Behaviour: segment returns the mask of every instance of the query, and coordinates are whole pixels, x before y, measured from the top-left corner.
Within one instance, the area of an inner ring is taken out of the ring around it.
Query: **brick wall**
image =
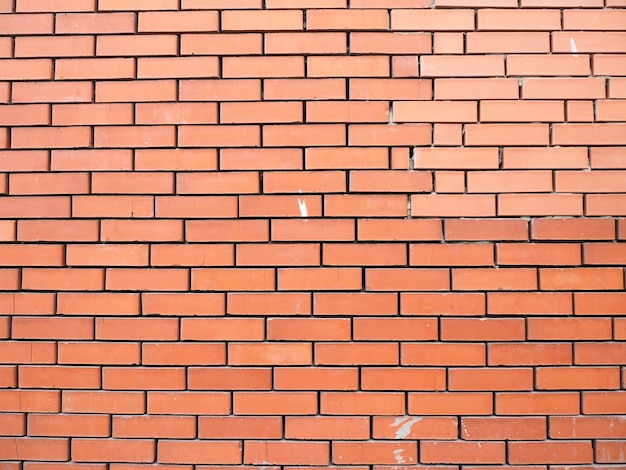
[[[626,0],[137,0],[0,0],[0,470],[203,470],[218,469],[300,470],[338,466],[339,470],[626,469],[626,294],[623,289],[626,251]]]

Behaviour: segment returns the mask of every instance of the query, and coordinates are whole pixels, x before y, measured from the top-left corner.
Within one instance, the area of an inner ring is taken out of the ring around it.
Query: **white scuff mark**
[[[411,430],[411,427],[422,419],[421,417],[415,417],[411,418],[407,417],[401,417],[395,419],[391,426],[396,427],[401,426],[397,430],[395,435],[395,439],[403,439],[407,437]]]
[[[402,454],[405,451],[402,449],[398,449],[394,451],[393,450],[394,458],[398,464],[404,464],[405,462],[405,460]]]
[[[577,58],[578,56],[578,52],[575,41],[573,37],[570,37],[570,48],[573,55]]]
[[[307,217],[308,215],[308,209],[306,203],[307,202],[303,199],[298,198],[298,203],[301,217]],[[298,191],[299,195],[300,193],[301,195],[302,191],[300,188]]]
[[[394,115],[393,106],[390,106],[389,109],[389,113],[388,111],[389,117],[389,124],[394,124]]]

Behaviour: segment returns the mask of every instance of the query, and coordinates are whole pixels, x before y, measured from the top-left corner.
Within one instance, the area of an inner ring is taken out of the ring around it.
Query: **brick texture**
[[[299,470],[329,468],[344,470],[626,469],[626,0],[0,0],[0,470]]]

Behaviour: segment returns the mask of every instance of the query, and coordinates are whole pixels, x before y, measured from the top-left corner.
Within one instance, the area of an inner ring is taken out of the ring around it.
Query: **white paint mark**
[[[405,462],[405,460],[402,454],[405,451],[402,449],[398,449],[394,451],[393,450],[394,458],[398,464],[404,464]]]
[[[578,57],[578,53],[575,41],[573,37],[571,37],[570,40],[570,48],[572,53],[576,58]]]
[[[308,215],[308,211],[306,203],[306,201],[299,198],[298,199],[298,203],[301,217],[307,217]]]
[[[390,426],[395,427],[401,426],[397,430],[395,435],[395,439],[403,439],[407,437],[411,430],[411,427],[416,423],[423,419],[420,417],[415,417],[411,418],[407,417],[402,417],[400,418],[396,418]]]

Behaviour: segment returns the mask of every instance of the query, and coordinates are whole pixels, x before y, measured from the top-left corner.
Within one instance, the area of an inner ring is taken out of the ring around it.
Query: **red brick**
[[[432,81],[427,79],[388,79],[380,78],[376,79],[364,78],[354,78],[349,80],[349,98],[355,100],[428,100],[432,99]]]
[[[347,52],[347,34],[342,32],[294,32],[296,33],[282,32],[277,33],[269,32],[265,34],[265,53],[268,54],[329,54],[339,54]]]
[[[574,293],[574,306],[576,314],[585,315],[602,315],[621,314],[626,313],[626,295],[622,293],[613,293]]]
[[[94,55],[95,45],[95,40],[93,36],[50,36],[44,37],[31,36],[27,37],[17,37],[15,40],[15,57],[31,57],[35,58],[44,57],[89,57]],[[21,17],[19,21],[24,21]]]
[[[10,414],[4,413],[3,421],[0,425],[0,435],[5,436],[24,436],[26,433],[26,416],[23,414]],[[5,463],[5,464],[9,470],[11,468]],[[19,470],[19,466],[17,466],[15,470]]]
[[[135,294],[95,293],[59,293],[57,296],[57,313],[64,314],[83,314],[93,309],[93,305],[98,305],[98,313],[102,315],[113,315],[136,314],[140,314],[140,300],[139,295]]]
[[[605,98],[606,93],[604,79],[594,78],[525,78],[523,82],[521,90],[522,98],[527,99],[588,99]]]
[[[228,364],[233,365],[309,365],[312,361],[312,348],[310,343],[275,343],[268,344],[228,343]]]
[[[582,397],[583,412],[586,414],[623,414],[626,407],[626,401],[623,399],[626,398],[626,393],[617,391],[618,392],[597,391],[599,392],[583,392]]]
[[[310,294],[296,293],[292,294],[286,293],[259,293],[255,294],[247,293],[229,293],[227,296],[227,314],[238,315],[309,315],[312,311]]]
[[[460,343],[442,343],[438,344],[428,343],[405,343],[401,345],[401,364],[412,366],[437,366],[486,365],[486,353],[484,345]]]
[[[72,198],[72,214],[76,217],[153,217],[154,198],[151,196],[76,196]]]
[[[33,341],[5,341],[0,344],[0,352],[2,359],[1,363],[12,364],[52,364],[56,363],[56,348],[55,343],[51,342]]]
[[[156,343],[143,343],[142,348],[142,364],[147,365],[205,365],[224,364],[226,360],[226,349],[223,344],[211,343],[178,344]]]
[[[45,0],[18,0],[16,7],[16,12],[30,12],[28,11],[40,12],[44,11],[59,12],[87,11],[91,11],[95,10],[95,0],[70,0],[60,5],[52,5]]]
[[[183,237],[182,231],[183,231],[182,221],[176,220],[153,220],[131,219],[129,220],[103,220],[101,226],[101,238],[104,242],[127,241],[180,241]]]
[[[249,78],[247,77],[262,78],[291,77],[305,77],[305,63],[303,57],[287,56],[263,56],[261,57],[224,57],[222,60],[222,67],[221,69],[223,78]]]
[[[442,368],[438,369],[432,368],[374,368],[368,367],[361,370],[361,388],[364,390],[392,390],[396,391],[405,390],[446,390],[446,371]]]
[[[521,390],[533,390],[533,369],[529,368],[501,368],[460,368],[448,369],[448,389],[452,391],[497,391],[504,390],[508,391]]]
[[[533,239],[562,240],[611,240],[615,238],[615,226],[612,220],[606,219],[561,219],[548,218],[544,219],[533,219],[531,222],[531,233]]]
[[[389,23],[388,14],[381,10],[347,10],[339,11],[328,9],[320,9],[307,12],[307,30],[314,30],[387,30]]]
[[[341,78],[311,78],[301,79],[295,78],[293,79],[268,79],[264,80],[264,86],[263,95],[265,100],[316,100],[339,99],[346,99],[346,80]]]
[[[582,215],[583,209],[583,203],[582,196],[578,194],[506,194],[498,195],[498,216],[576,216]]]
[[[30,290],[53,290],[76,291],[86,290],[91,291],[102,290],[104,282],[104,273],[102,269],[98,269],[36,268],[22,269],[22,288]]]
[[[589,76],[591,71],[589,54],[580,54],[577,56],[569,55],[525,54],[521,55],[511,54],[507,56],[507,75],[532,76]]]
[[[250,80],[181,80],[179,83],[179,101],[241,101],[259,100],[261,97],[261,85],[260,80],[248,79]]]
[[[623,289],[624,285],[624,274],[622,268],[545,268],[539,270],[540,288],[543,290],[587,290],[591,289],[608,290]]]
[[[298,149],[271,149],[222,149],[220,152],[220,168],[224,170],[260,170],[303,169],[302,154],[302,150]],[[221,109],[226,109],[226,103],[223,103]],[[200,152],[204,155],[206,151],[204,149]],[[245,116],[240,118],[247,119]]]

